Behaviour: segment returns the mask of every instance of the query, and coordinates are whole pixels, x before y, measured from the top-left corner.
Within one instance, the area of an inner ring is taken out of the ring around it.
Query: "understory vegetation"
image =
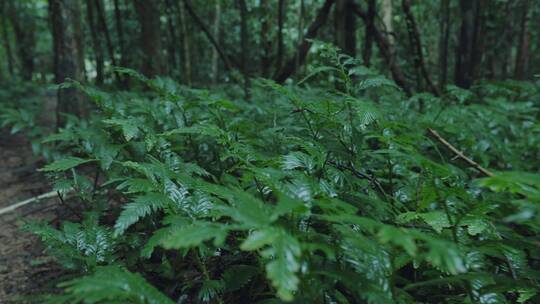
[[[0,196],[1,263],[17,261],[0,267],[0,303],[101,304],[274,304],[540,303],[540,18],[540,1],[526,0],[122,0],[0,0],[0,150],[0,167],[7,173],[0,175]],[[2,278],[17,278],[5,285]]]
[[[25,228],[39,236],[59,263],[76,275],[60,284],[64,293],[45,297],[49,303],[278,303],[291,301],[298,303],[525,303],[538,301],[540,182],[539,169],[540,126],[539,121],[540,86],[532,82],[498,81],[480,83],[467,90],[448,85],[439,98],[425,92],[408,97],[391,81],[328,46],[320,46],[320,66],[296,85],[281,85],[265,79],[255,80],[250,101],[243,100],[241,87],[229,86],[209,91],[182,86],[167,78],[147,78],[129,69],[116,69],[117,73],[136,79],[139,88],[128,91],[106,91],[72,81],[60,85],[83,91],[95,109],[87,120],[67,115],[65,128],[45,136],[38,126],[39,97],[1,110],[1,123],[16,132],[24,129],[33,139],[34,152],[44,155],[51,163],[42,168],[68,205],[72,203],[77,220],[54,228],[46,223],[29,223]],[[38,96],[38,92],[26,87],[2,90],[5,100],[12,94]],[[476,168],[462,158],[476,159]],[[450,147],[457,147],[463,154],[456,154]]]

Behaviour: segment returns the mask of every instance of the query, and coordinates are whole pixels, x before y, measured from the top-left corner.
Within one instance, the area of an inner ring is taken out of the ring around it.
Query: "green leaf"
[[[225,226],[203,221],[197,221],[190,225],[180,226],[172,226],[168,228],[164,228],[166,232],[160,232],[165,235],[159,240],[159,244],[166,249],[175,249],[196,247],[202,244],[203,242],[214,239],[214,244],[217,246],[222,245],[227,235],[227,229]]]
[[[249,282],[253,277],[257,275],[259,269],[256,267],[248,265],[233,265],[226,269],[222,275],[222,279],[225,283],[225,291],[230,292],[235,291],[240,289]]]
[[[447,215],[443,212],[439,211],[432,211],[434,212],[424,213],[418,214],[418,216],[422,218],[426,223],[439,233],[441,233],[444,228],[448,228],[452,225],[449,223]]]
[[[170,199],[165,195],[158,193],[151,193],[137,197],[130,203],[124,205],[123,209],[114,226],[115,230],[114,234],[117,236],[122,235],[127,228],[138,221],[142,218],[163,208],[171,203]]]
[[[95,161],[95,159],[84,159],[76,157],[69,157],[54,162],[45,166],[44,168],[39,169],[39,171],[48,172],[56,172],[65,171],[83,164],[90,162]]]
[[[122,127],[121,128],[124,136],[127,142],[139,135],[139,129],[137,125],[132,121],[134,120],[120,119],[106,119],[102,122],[109,124]]]
[[[118,266],[109,266],[105,267],[98,267],[94,274],[72,280],[59,285],[64,288],[67,294],[68,303],[89,303],[87,304],[110,303],[120,301],[127,303],[146,304],[174,304],[175,302],[170,299],[149,283],[139,274],[130,272]]]
[[[280,298],[285,301],[291,301],[294,297],[294,293],[297,289],[300,281],[296,273],[297,273],[300,267],[300,263],[299,259],[301,254],[301,248],[299,242],[292,236],[281,229],[275,228],[265,228],[265,229],[253,232],[241,245],[241,249],[251,251],[268,247],[261,252],[262,256],[270,260],[266,265],[267,276],[271,281],[273,286],[277,288],[277,293]]]

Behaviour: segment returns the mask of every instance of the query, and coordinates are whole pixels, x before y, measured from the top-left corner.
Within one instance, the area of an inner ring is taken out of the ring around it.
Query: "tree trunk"
[[[304,40],[304,25],[305,5],[304,0],[300,0],[299,10],[298,15],[299,15],[299,19],[297,31],[298,31],[299,35],[297,43],[297,48],[299,48],[303,42]],[[298,71],[300,66],[300,54],[296,52],[295,65],[295,71],[296,69],[297,73],[302,71]]]
[[[448,59],[448,49],[450,29],[450,0],[441,0],[441,12],[440,29],[439,52],[439,89],[442,90],[445,86],[447,81]]]
[[[119,0],[114,0],[115,22],[116,29],[121,57],[120,61],[120,65],[123,67],[127,66],[125,44],[123,26],[122,14],[120,9]]]
[[[95,21],[94,8],[93,0],[86,0],[87,17],[88,25],[91,36],[92,44],[93,44],[96,63],[96,81],[95,79],[97,85],[102,85],[104,81],[104,57],[101,42],[97,34],[97,22]]]
[[[395,51],[395,40],[393,28],[393,9],[392,0],[382,0],[381,6],[382,22],[384,27],[382,33],[387,37],[386,39],[388,43],[389,50],[393,60],[394,55]]]
[[[354,11],[352,8],[353,0],[337,0],[335,8],[336,34],[336,40],[338,47],[340,47],[344,53],[350,56],[354,57],[356,54],[356,28],[355,19],[356,19]]]
[[[0,0],[0,18],[2,30],[2,38],[3,44],[6,54],[9,74],[13,79],[14,73],[14,63],[11,44],[10,42],[7,25],[6,19],[7,21],[5,0]]]
[[[529,57],[529,51],[531,36],[529,25],[531,17],[531,10],[529,9],[529,5],[530,1],[526,0],[522,7],[520,27],[519,42],[517,49],[514,77],[519,80],[524,80],[528,69]]]
[[[69,79],[82,81],[84,72],[83,67],[83,53],[81,35],[81,5],[80,0],[49,0],[49,11],[53,38],[55,83],[61,83]],[[74,88],[68,88],[58,90],[57,124],[58,128],[64,125],[65,119],[60,113],[68,113],[81,117],[84,113],[82,95]]]
[[[440,95],[438,88],[434,85],[427,70],[423,54],[421,39],[419,31],[413,14],[411,8],[411,0],[402,0],[402,6],[405,14],[405,18],[410,40],[414,55],[415,63],[416,68],[419,69],[421,76],[427,84],[429,90],[434,94],[438,96]],[[422,88],[421,79],[418,79],[419,83],[419,87]]]
[[[194,19],[196,16],[193,10],[192,14],[192,8],[188,2],[184,1],[184,5],[177,5],[178,11],[178,15],[180,19],[182,41],[183,57],[184,80],[190,87],[192,83],[191,54],[190,37],[187,28],[185,9],[186,7]],[[215,50],[219,52],[217,48]]]
[[[152,77],[163,74],[164,70],[164,63],[162,51],[161,40],[160,15],[159,1],[138,0],[134,0],[135,7],[141,28],[140,43],[143,57],[143,61],[141,69],[142,73],[148,77]]]
[[[114,48],[106,20],[104,7],[103,0],[95,0],[95,5],[97,10],[99,23],[99,27],[98,27],[103,35],[104,35],[109,57],[113,66],[117,66],[117,65],[114,52]]]
[[[215,38],[219,41],[221,26],[221,0],[217,0],[215,6],[215,12],[214,21],[213,34]],[[216,49],[214,48],[212,52],[212,84],[215,85],[217,84],[219,76],[219,55]]]
[[[17,51],[20,61],[20,70],[22,78],[27,81],[31,81],[35,66],[34,60],[35,54],[35,42],[36,44],[35,34],[36,24],[33,16],[28,13],[25,8],[20,6],[20,2],[16,4],[14,1],[8,1],[8,11],[10,19],[15,36]]]
[[[363,64],[368,67],[370,66],[371,62],[372,49],[374,34],[374,25],[376,14],[376,0],[368,0],[367,18],[365,28],[365,36],[363,52],[362,51]]]
[[[241,68],[244,78],[244,94],[246,100],[250,100],[250,78],[248,68],[250,56],[249,51],[248,31],[247,26],[247,6],[245,0],[237,0],[241,18],[241,34],[241,51],[242,53]]]
[[[169,64],[173,70],[177,70],[178,66],[176,47],[175,48],[176,44],[179,40],[177,36],[176,29],[174,22],[174,14],[172,10],[173,6],[172,5],[171,0],[165,0],[166,8],[165,6],[166,15],[166,19],[168,32],[167,47],[167,51],[169,60]]]
[[[389,39],[391,36],[383,34],[375,25],[373,29],[374,40],[376,41],[377,45],[382,56],[391,71],[392,77],[398,86],[400,86],[409,97],[411,95],[411,91],[409,86],[407,82],[399,65],[394,60],[393,46]],[[358,16],[363,19],[364,23],[368,22],[369,18],[367,13],[361,9],[358,5],[353,5],[353,9]]]
[[[455,81],[457,85],[468,89],[473,82],[482,56],[482,32],[483,22],[481,12],[483,0],[460,0],[460,8],[462,21],[460,31],[459,43],[456,54]]]
[[[276,73],[281,71],[283,64],[285,54],[284,53],[284,43],[283,34],[284,20],[286,15],[285,6],[285,0],[279,0],[278,5],[278,46],[276,64]]]
[[[315,19],[308,29],[304,40],[297,50],[295,56],[288,61],[274,78],[275,82],[282,83],[296,71],[296,65],[295,67],[296,58],[300,58],[299,59],[301,65],[303,63],[312,43],[308,40],[315,38],[319,30],[325,23],[327,19],[330,12],[331,8],[335,1],[333,0],[326,0],[322,7],[319,10]]]
[[[271,13],[270,15],[271,8],[269,0],[261,0],[260,5],[260,9],[263,13],[261,24],[260,39],[262,50],[262,54],[260,62],[260,69],[262,77],[268,78],[270,73],[270,68],[272,64],[272,59],[271,55],[272,51],[272,42],[270,38],[271,28]]]

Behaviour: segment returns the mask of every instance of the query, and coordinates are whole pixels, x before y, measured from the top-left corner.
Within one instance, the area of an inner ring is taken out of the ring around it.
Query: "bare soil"
[[[12,212],[0,215],[0,304],[9,303],[26,303],[25,297],[53,290],[56,283],[62,272],[52,259],[45,254],[43,245],[35,236],[21,230],[21,226],[27,221],[38,220],[57,221],[65,216],[65,211],[55,198],[32,203],[19,208]],[[30,143],[21,135],[10,135],[4,130],[0,130],[0,209],[29,198],[51,191],[45,177],[36,170],[44,164],[32,153]]]

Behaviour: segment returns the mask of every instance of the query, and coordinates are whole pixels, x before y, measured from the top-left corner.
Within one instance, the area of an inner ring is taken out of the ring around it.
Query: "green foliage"
[[[52,297],[49,303],[129,303],[152,304],[170,304],[175,303],[147,282],[141,275],[132,273],[122,268],[115,266],[109,266],[107,267],[100,267],[91,275],[65,282],[60,285],[66,289],[66,295],[61,297]]]
[[[537,239],[539,228],[540,179],[537,174],[520,172],[537,172],[539,168],[537,123],[540,89],[533,84],[486,83],[470,91],[449,87],[440,99],[425,93],[408,98],[387,79],[357,65],[355,61],[325,45],[320,47],[324,65],[298,86],[284,86],[265,80],[258,81],[250,103],[228,94],[183,88],[166,79],[147,79],[130,70],[118,69],[120,73],[134,75],[148,86],[149,91],[108,93],[76,84],[95,102],[95,113],[86,120],[73,119],[68,127],[46,138],[44,144],[59,152],[43,170],[52,174],[58,189],[75,189],[77,197],[88,211],[82,224],[66,223],[60,231],[45,225],[30,225],[30,229],[38,234],[62,265],[78,271],[81,277],[62,284],[65,292],[56,303],[507,303],[537,301],[540,255]],[[485,178],[427,135],[426,128],[434,128],[478,163],[498,172],[495,177]],[[94,188],[85,175],[98,170],[104,182]],[[311,88],[308,83],[328,74],[334,77]]]

